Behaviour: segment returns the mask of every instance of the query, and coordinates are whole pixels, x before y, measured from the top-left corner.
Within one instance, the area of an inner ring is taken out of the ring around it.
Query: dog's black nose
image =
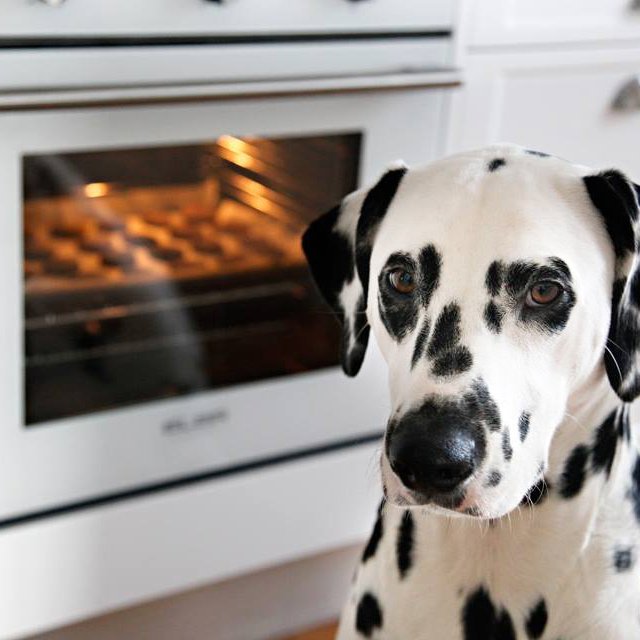
[[[405,417],[394,427],[387,439],[387,454],[390,466],[406,487],[427,496],[452,492],[471,476],[481,462],[484,455],[485,446],[483,437],[477,426],[460,420],[463,416],[450,414],[450,420],[440,412],[430,415],[428,411],[420,410]]]

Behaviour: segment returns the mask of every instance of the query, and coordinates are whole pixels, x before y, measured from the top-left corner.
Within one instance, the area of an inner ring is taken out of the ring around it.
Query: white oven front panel
[[[0,37],[123,36],[182,36],[262,34],[382,32],[405,31],[446,30],[452,27],[457,0],[364,0],[108,0],[0,0]]]
[[[0,172],[3,187],[0,191],[0,289],[4,306],[0,318],[0,343],[3,355],[0,371],[0,520],[8,519],[158,483],[363,436],[382,430],[386,417],[386,385],[380,355],[372,348],[362,373],[350,381],[336,368],[246,384],[72,418],[54,420],[35,427],[25,427],[22,250],[22,160],[27,155],[66,152],[84,152],[122,148],[198,144],[230,134],[237,136],[293,136],[356,132],[361,134],[360,180],[364,183],[374,180],[390,162],[400,158],[412,164],[430,161],[440,153],[443,127],[441,118],[449,90],[424,88],[318,96],[267,98],[149,106],[0,112]],[[202,415],[216,416],[200,428]]]

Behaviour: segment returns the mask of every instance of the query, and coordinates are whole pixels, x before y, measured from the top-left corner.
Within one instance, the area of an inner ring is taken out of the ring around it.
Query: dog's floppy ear
[[[611,385],[623,401],[630,402],[640,394],[640,293],[639,208],[640,188],[618,171],[610,170],[593,176],[586,176],[584,180],[589,196],[601,214],[615,251],[615,276],[612,294],[611,320],[605,356],[606,371]]]
[[[337,206],[313,222],[303,235],[302,244],[313,277],[322,295],[338,316],[343,328],[342,336],[341,359],[343,369],[348,376],[355,376],[362,365],[369,337],[369,328],[366,315],[366,304],[368,289],[370,255],[377,230],[390,204],[407,169],[402,165],[387,171],[372,188],[357,191],[349,195]]]

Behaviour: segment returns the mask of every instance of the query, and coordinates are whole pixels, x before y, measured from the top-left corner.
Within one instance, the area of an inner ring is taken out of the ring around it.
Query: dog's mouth
[[[482,488],[478,488],[478,482],[472,478],[456,491],[446,494],[429,494],[413,491],[404,485],[392,470],[384,454],[381,461],[383,491],[385,498],[389,503],[405,507],[419,507],[434,514],[492,520],[498,519],[519,508],[537,505],[545,499],[548,491],[548,483],[541,472],[527,491],[518,498],[512,498],[507,505],[501,499],[497,504],[492,500],[488,500]]]
[[[391,468],[385,455],[381,456],[382,480],[384,495],[387,501],[398,506],[413,507],[422,507],[441,514],[477,517],[483,517],[482,510],[478,505],[472,489],[472,480],[451,493],[432,493],[428,494],[411,490],[403,484]]]

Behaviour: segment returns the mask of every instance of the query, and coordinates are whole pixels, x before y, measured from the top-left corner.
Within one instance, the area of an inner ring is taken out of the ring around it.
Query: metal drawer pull
[[[640,74],[638,74],[625,83],[621,88],[615,97],[612,105],[614,110],[621,111],[631,111],[640,110]]]
[[[40,0],[40,2],[47,5],[51,7],[58,7],[64,4],[65,0]]]

